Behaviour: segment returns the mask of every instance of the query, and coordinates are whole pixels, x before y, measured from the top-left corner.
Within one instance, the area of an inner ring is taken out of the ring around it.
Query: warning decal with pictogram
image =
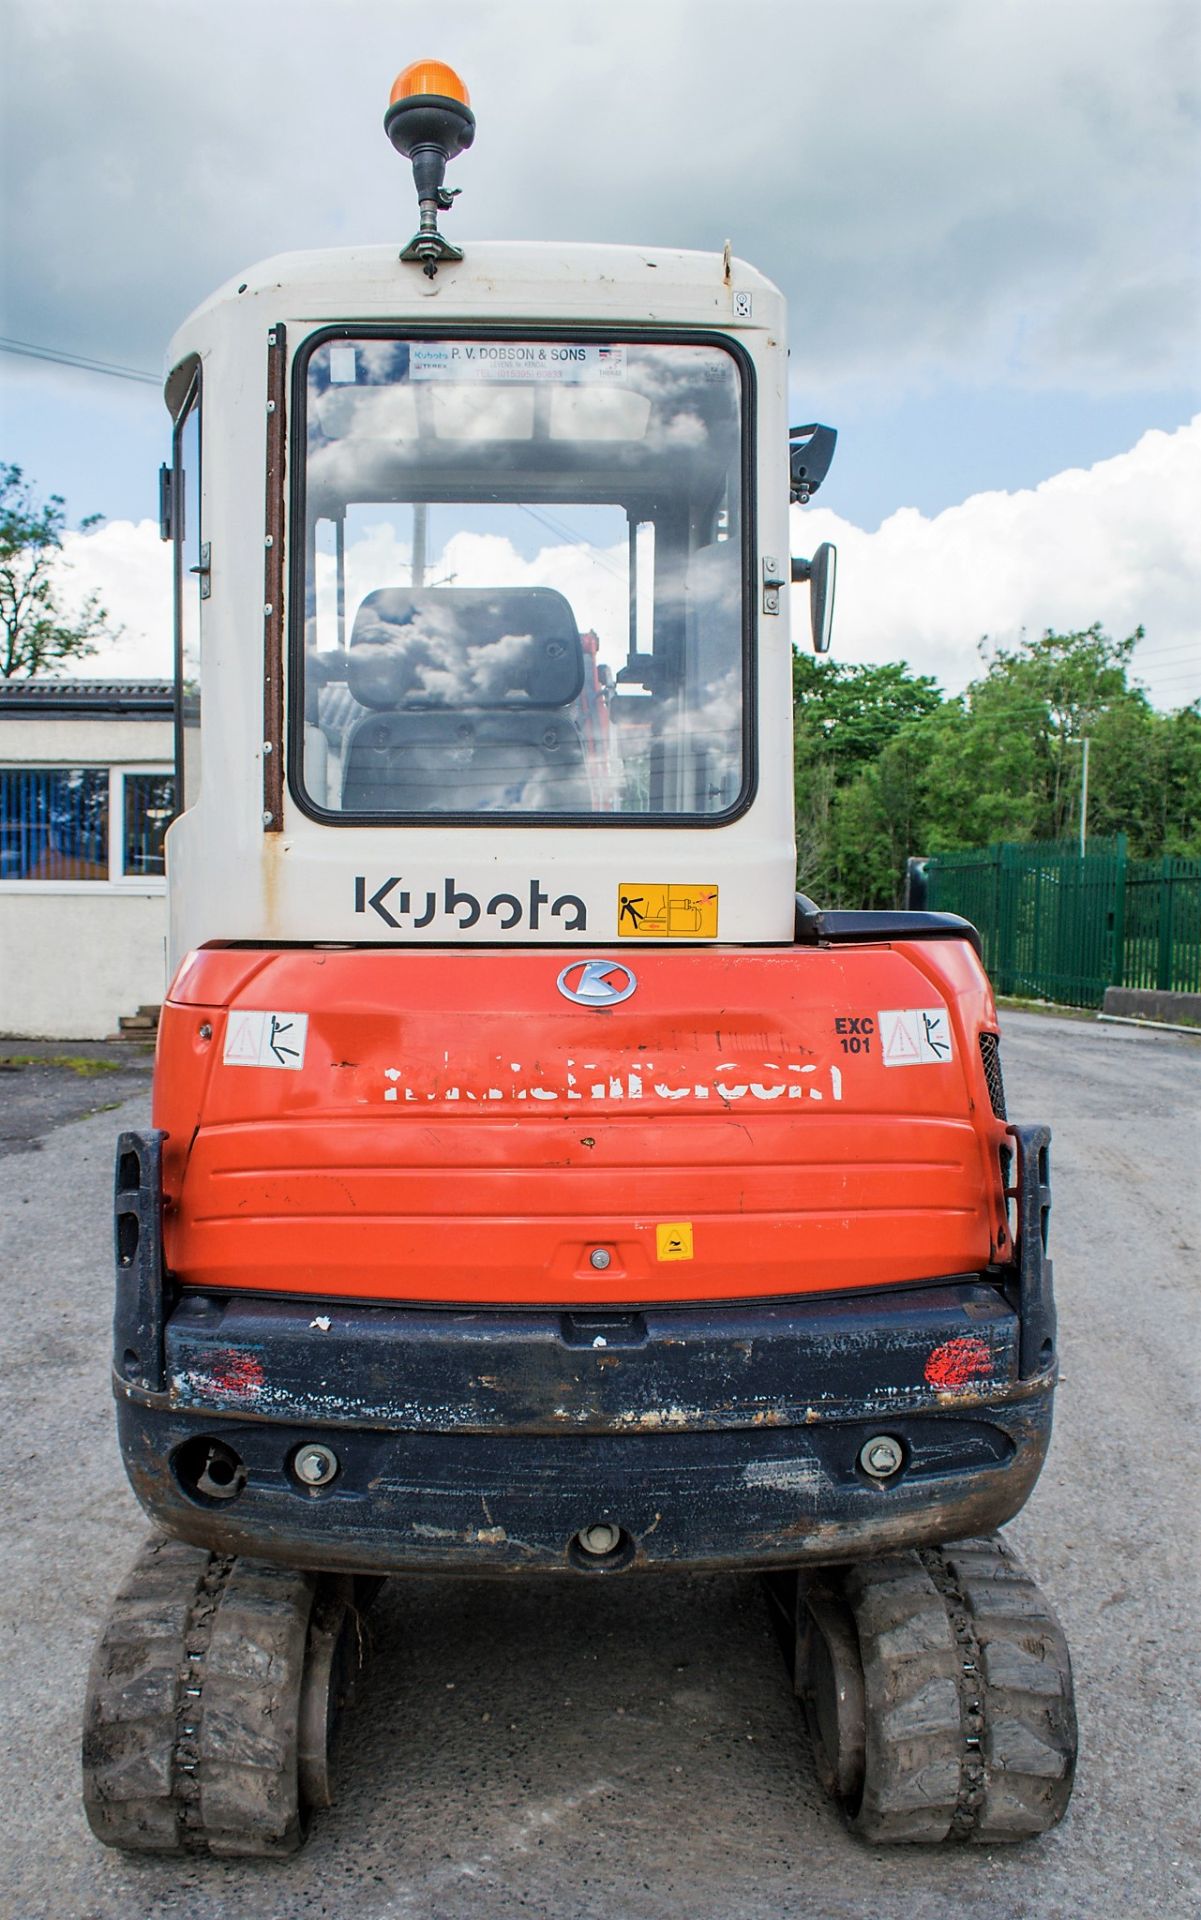
[[[223,1054],[223,1064],[236,1066],[299,1070],[304,1062],[308,1015],[302,1013],[232,1009],[228,1018]]]
[[[230,1018],[227,1030],[224,1052],[224,1063],[255,1065],[258,1061],[262,1035],[262,1015],[255,1013],[234,1013]]]
[[[623,882],[618,889],[618,933],[620,938],[667,939],[716,939],[718,931],[718,888],[716,884],[694,885],[638,882]]]
[[[945,1064],[953,1059],[952,1033],[947,1008],[931,1009],[897,1009],[881,1011],[877,1017],[884,1065],[888,1067]]]

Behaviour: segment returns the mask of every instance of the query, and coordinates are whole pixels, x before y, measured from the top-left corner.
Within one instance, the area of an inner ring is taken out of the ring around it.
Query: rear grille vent
[[[999,1047],[999,1035],[991,1032],[981,1032],[979,1039],[980,1051],[992,1109],[996,1117],[1006,1120],[1007,1116]]]

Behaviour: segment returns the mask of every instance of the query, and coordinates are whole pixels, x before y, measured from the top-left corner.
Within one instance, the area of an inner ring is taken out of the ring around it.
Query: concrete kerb
[[[1105,990],[1102,1016],[1172,1026],[1182,1031],[1201,1030],[1201,993],[1110,987]]]

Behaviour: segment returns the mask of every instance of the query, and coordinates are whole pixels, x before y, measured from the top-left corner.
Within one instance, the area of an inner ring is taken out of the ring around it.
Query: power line
[[[594,564],[620,578],[625,578],[624,570],[605,558],[593,543],[550,515],[522,503],[518,503],[520,510],[549,530],[587,553]]]
[[[1178,646],[1137,652],[1133,657],[1133,665],[1140,666],[1190,657],[1201,660],[1201,649],[1198,642],[1190,642]]]
[[[87,356],[73,354],[6,337],[0,337],[0,350],[40,360],[64,365],[81,370],[153,385],[157,387],[161,384],[159,376],[142,370],[104,361]]]

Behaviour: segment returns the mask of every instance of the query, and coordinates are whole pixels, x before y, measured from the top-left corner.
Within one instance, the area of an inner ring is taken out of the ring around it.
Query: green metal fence
[[[1083,1006],[1100,1006],[1107,985],[1201,992],[1201,861],[1168,857],[1152,863],[1129,860],[1125,835],[1091,839],[1082,855],[1076,841],[1000,845],[929,857],[926,870],[927,904],[932,909],[962,913],[980,929],[988,968],[997,992]]]
[[[1122,976],[1112,984],[1188,992],[1201,992],[1201,861],[1165,856],[1158,862],[1128,862],[1126,872],[1123,960]]]

